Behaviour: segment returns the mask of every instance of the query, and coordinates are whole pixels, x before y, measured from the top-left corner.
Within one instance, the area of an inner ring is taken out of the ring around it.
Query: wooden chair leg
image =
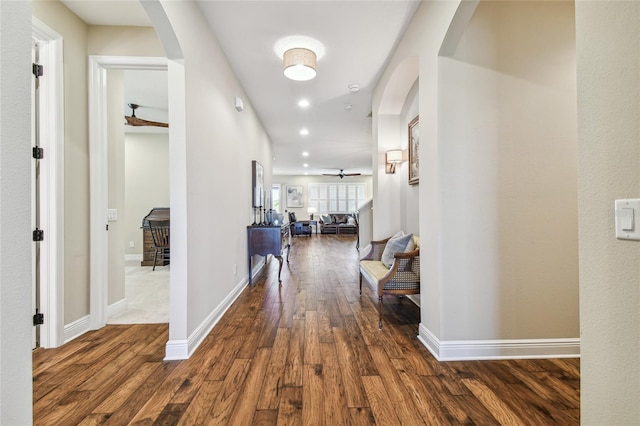
[[[383,297],[381,296],[379,296],[379,302],[378,306],[379,314],[379,330],[382,330],[382,311]]]
[[[360,295],[362,295],[362,274],[360,274],[359,281],[360,291]]]
[[[155,271],[156,264],[158,251],[157,248],[154,253],[154,259],[152,271]]]

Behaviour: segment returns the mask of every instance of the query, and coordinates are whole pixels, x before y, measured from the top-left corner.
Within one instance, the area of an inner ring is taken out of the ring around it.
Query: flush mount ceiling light
[[[316,63],[324,54],[324,46],[316,40],[306,36],[295,35],[282,38],[278,40],[274,46],[274,51],[283,62],[284,75],[288,78],[299,81],[304,81],[313,79],[316,75]]]
[[[314,51],[304,48],[293,48],[284,52],[283,61],[283,65],[284,75],[291,80],[300,81],[307,81],[316,77],[316,62],[317,58]]]

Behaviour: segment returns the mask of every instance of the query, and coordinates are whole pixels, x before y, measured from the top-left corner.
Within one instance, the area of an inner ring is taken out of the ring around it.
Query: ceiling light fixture
[[[300,134],[304,136],[308,135],[309,134],[309,130],[305,128],[304,128],[300,130]]]
[[[304,163],[303,166],[305,168],[309,167],[310,166],[306,163]]]
[[[360,86],[357,84],[350,84],[348,87],[351,93],[356,93],[360,91]]]
[[[298,102],[298,106],[302,108],[310,107],[309,106],[310,104],[308,100],[304,99],[302,99]]]
[[[306,157],[309,156],[309,152],[305,151],[303,153],[302,151],[302,156]]]
[[[283,57],[283,65],[284,75],[291,80],[300,81],[307,81],[316,77],[316,66],[317,56],[312,50],[298,47],[285,51]]]

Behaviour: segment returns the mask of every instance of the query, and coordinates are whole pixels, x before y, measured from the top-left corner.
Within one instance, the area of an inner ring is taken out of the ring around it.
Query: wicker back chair
[[[166,220],[157,221],[155,220],[149,220],[150,231],[151,233],[154,245],[154,261],[152,270],[155,271],[158,255],[159,253],[163,260],[170,260],[170,221]]]
[[[390,294],[399,295],[420,294],[420,268],[419,245],[419,237],[413,236],[414,240],[415,250],[408,252],[395,253],[393,263],[389,269],[381,261],[383,252],[386,245],[390,238],[378,241],[372,241],[370,250],[360,261],[359,267],[360,275],[360,294],[362,294],[362,281],[363,277],[375,287],[378,293],[379,329],[382,329],[382,316],[383,294]]]

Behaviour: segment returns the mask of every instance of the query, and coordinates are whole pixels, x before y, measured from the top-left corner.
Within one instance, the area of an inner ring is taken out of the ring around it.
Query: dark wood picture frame
[[[419,183],[419,114],[408,124],[408,182],[411,186]]]
[[[252,162],[252,206],[255,208],[264,207],[264,170],[262,165],[258,161],[254,160]]]

